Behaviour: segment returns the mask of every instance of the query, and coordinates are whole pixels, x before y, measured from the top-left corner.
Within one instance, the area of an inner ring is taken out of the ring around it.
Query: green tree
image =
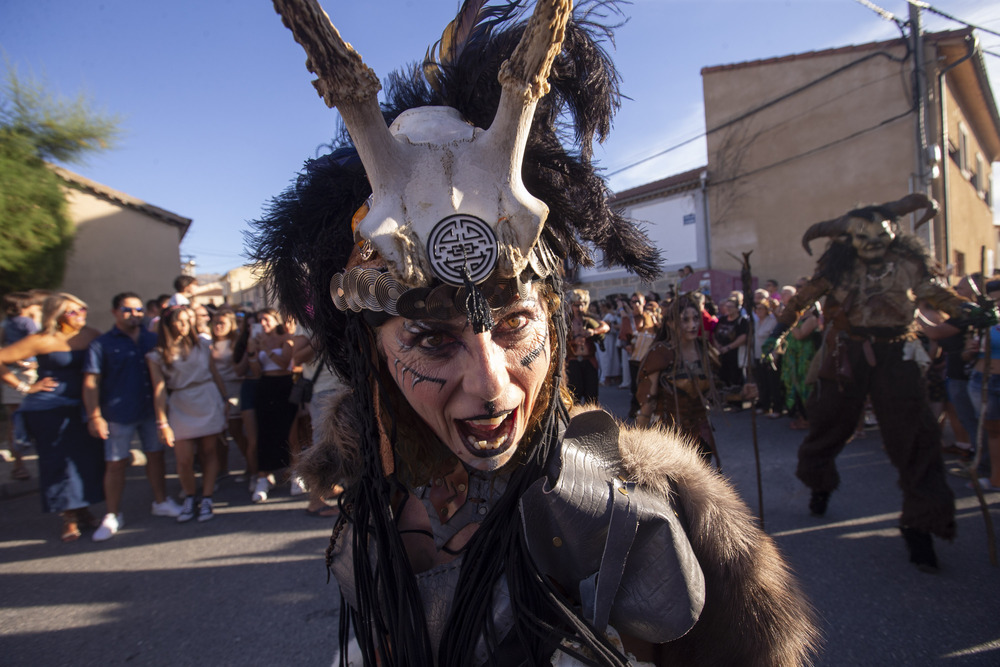
[[[0,92],[0,235],[0,294],[33,288],[55,288],[61,283],[68,254],[72,246],[74,226],[68,217],[63,188],[65,184],[48,166],[49,161],[80,163],[90,154],[110,148],[119,135],[119,117],[94,110],[86,97],[82,95],[73,100],[66,100],[55,96],[36,80],[19,78],[13,68],[8,64],[6,80]]]

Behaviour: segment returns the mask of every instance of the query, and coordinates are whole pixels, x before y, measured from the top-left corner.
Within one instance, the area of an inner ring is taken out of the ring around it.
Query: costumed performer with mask
[[[342,133],[331,154],[309,162],[293,187],[275,199],[258,228],[251,252],[264,264],[275,297],[314,333],[314,344],[349,387],[319,421],[320,439],[300,466],[311,489],[348,479],[327,559],[341,591],[341,664],[346,664],[352,625],[363,661],[367,665],[716,664],[797,665],[807,663],[816,641],[812,613],[780,554],[727,483],[705,466],[696,451],[675,434],[658,430],[627,431],[601,410],[569,416],[564,372],[567,332],[560,275],[564,259],[575,265],[591,261],[580,239],[597,244],[607,259],[650,279],[659,261],[647,238],[607,205],[607,188],[590,164],[591,140],[605,135],[618,100],[617,78],[593,23],[571,21],[569,2],[541,1],[526,28],[516,4],[490,9],[468,2],[426,64],[393,78],[382,110],[378,106],[379,80],[340,38],[315,2],[276,0],[275,5],[306,51],[325,102],[339,109],[351,137]],[[566,149],[559,140],[575,133],[577,145]]]
[[[655,340],[638,372],[637,399],[641,407],[635,422],[638,427],[646,427],[657,421],[666,426],[673,426],[696,439],[701,455],[709,462],[716,450],[715,440],[708,414],[708,403],[717,402],[714,375],[719,369],[719,357],[704,332],[699,304],[689,295],[684,294],[673,301]]]
[[[939,568],[931,534],[950,541],[956,535],[954,497],[946,481],[940,443],[940,428],[928,402],[921,362],[930,363],[915,331],[917,305],[920,300],[951,316],[958,329],[987,314],[939,282],[927,250],[916,236],[900,231],[898,219],[916,211],[924,211],[915,228],[936,215],[937,203],[923,194],[915,193],[891,202],[854,209],[837,218],[812,225],[803,236],[802,244],[810,255],[809,241],[828,236],[832,241],[818,261],[814,276],[789,300],[778,321],[789,327],[806,308],[825,296],[825,332],[818,363],[818,384],[807,399],[808,433],[800,446],[796,475],[811,491],[809,510],[815,515],[825,515],[830,497],[841,481],[835,459],[854,434],[868,396],[876,415],[887,455],[898,471],[903,500],[900,527],[912,563],[928,572]]]

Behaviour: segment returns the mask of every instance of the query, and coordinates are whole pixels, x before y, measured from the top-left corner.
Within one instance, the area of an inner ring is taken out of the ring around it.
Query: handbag
[[[311,378],[301,377],[293,386],[288,398],[289,402],[299,406],[303,406],[311,401],[315,381],[322,369],[322,364],[320,364]]]

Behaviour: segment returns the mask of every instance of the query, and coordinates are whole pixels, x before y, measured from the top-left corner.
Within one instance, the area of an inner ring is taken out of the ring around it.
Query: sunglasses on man
[[[118,309],[123,314],[132,314],[141,315],[145,312],[143,307],[129,307],[123,306]]]

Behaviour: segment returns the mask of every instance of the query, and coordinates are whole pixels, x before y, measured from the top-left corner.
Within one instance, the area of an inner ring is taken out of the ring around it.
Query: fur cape
[[[656,665],[693,665],[790,666],[809,665],[820,641],[812,609],[773,540],[757,527],[755,517],[726,480],[704,463],[693,442],[676,431],[664,429],[638,429],[621,426],[620,450],[624,465],[638,484],[666,495],[674,494],[687,525],[687,533],[706,580],[706,600],[700,619],[685,636],[657,647]],[[349,477],[358,460],[357,426],[354,422],[350,391],[329,400],[322,408],[324,416],[314,427],[316,445],[305,452],[298,468],[310,488],[328,488],[337,483],[350,483]]]

